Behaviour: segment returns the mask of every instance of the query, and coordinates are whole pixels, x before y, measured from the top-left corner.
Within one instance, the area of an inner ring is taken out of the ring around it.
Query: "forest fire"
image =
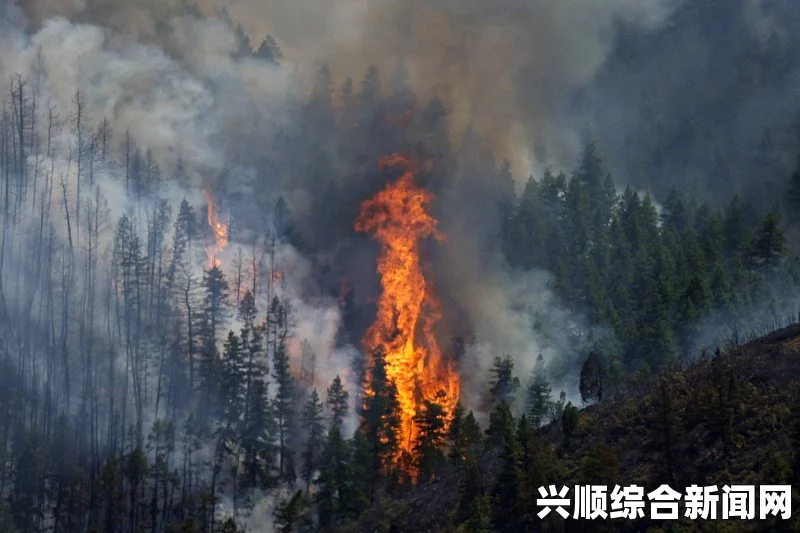
[[[425,278],[421,267],[419,246],[421,239],[432,237],[441,242],[446,239],[436,228],[438,221],[426,212],[425,208],[433,199],[432,194],[412,183],[416,167],[409,158],[399,153],[382,158],[381,169],[398,166],[404,169],[401,177],[361,205],[361,211],[355,222],[355,229],[360,232],[369,232],[380,242],[382,250],[378,259],[377,270],[381,277],[382,292],[378,301],[377,318],[363,338],[364,347],[370,354],[381,348],[385,354],[387,378],[396,385],[401,421],[401,448],[411,454],[420,431],[414,419],[420,413],[425,401],[435,402],[442,407],[448,421],[455,408],[459,395],[459,380],[452,361],[444,357],[436,341],[434,328],[440,316],[439,304],[430,281]],[[369,397],[371,391],[366,389],[365,394]]]
[[[207,251],[209,258],[209,268],[218,267],[222,266],[219,257],[226,247],[228,243],[228,225],[222,222],[216,213],[214,199],[209,185],[205,185],[204,191],[207,201],[207,217],[208,223],[212,230],[215,242],[214,248]]]

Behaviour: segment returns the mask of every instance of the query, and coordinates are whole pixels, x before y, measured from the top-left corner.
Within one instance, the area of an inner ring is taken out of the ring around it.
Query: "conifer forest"
[[[305,533],[685,532],[800,531],[800,24],[800,4],[790,0],[598,0],[593,2],[442,0],[0,0],[0,532]],[[635,484],[651,491],[664,483],[682,493],[691,485],[793,485],[792,518],[722,521],[656,518],[583,520],[539,513],[540,487]]]

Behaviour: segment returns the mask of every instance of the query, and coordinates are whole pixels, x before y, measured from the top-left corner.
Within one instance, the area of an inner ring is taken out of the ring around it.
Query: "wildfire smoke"
[[[439,304],[430,281],[425,279],[420,260],[420,240],[431,237],[442,243],[447,239],[437,229],[438,221],[426,212],[426,207],[433,199],[433,195],[413,183],[416,166],[409,158],[399,153],[382,158],[380,164],[382,169],[401,166],[404,170],[401,177],[361,205],[361,211],[355,222],[355,231],[370,232],[381,245],[381,251],[377,263],[377,270],[380,275],[382,292],[378,300],[377,318],[361,341],[369,354],[381,349],[385,356],[387,378],[396,386],[400,411],[402,449],[411,453],[419,431],[414,419],[426,400],[441,405],[448,420],[459,399],[459,380],[452,360],[443,356],[435,337],[434,328],[440,317]],[[368,398],[372,392],[366,389],[365,393]]]

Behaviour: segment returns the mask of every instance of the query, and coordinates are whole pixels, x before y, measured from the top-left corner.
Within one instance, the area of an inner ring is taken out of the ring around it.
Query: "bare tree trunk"
[[[83,132],[84,127],[83,123],[84,119],[84,100],[80,90],[76,90],[74,102],[74,118],[76,126],[76,135],[77,139],[76,158],[77,169],[76,184],[76,216],[80,217],[81,185],[83,170],[84,141]],[[79,243],[79,227],[76,225],[75,241]]]

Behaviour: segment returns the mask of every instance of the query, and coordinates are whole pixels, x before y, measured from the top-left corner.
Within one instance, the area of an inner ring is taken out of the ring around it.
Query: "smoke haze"
[[[756,163],[777,180],[794,163],[798,70],[790,58],[800,42],[791,28],[800,11],[791,2],[736,1],[733,6],[673,0],[581,2],[508,0],[494,3],[417,0],[411,2],[342,0],[335,1],[201,2],[198,7],[208,18],[181,2],[23,1],[24,16],[8,3],[4,20],[18,30],[3,34],[0,72],[21,74],[66,118],[80,88],[87,117],[96,122],[104,117],[150,149],[156,162],[169,173],[181,159],[188,177],[171,196],[189,195],[200,208],[198,187],[211,181],[240,223],[239,238],[250,239],[269,217],[247,200],[256,180],[265,180],[285,194],[294,212],[301,215],[313,207],[303,177],[250,171],[266,147],[264,140],[297,129],[297,98],[312,85],[318,66],[325,62],[337,80],[360,75],[371,65],[379,66],[388,93],[407,82],[422,100],[440,97],[448,114],[447,123],[456,145],[486,146],[512,163],[511,174],[492,180],[480,176],[457,195],[440,185],[441,215],[452,244],[443,255],[442,285],[470,325],[465,332],[498,351],[514,353],[523,372],[529,371],[537,351],[556,352],[531,338],[532,306],[513,301],[517,286],[534,284],[538,311],[557,308],[543,275],[515,281],[499,260],[479,267],[476,258],[497,250],[490,244],[504,214],[491,208],[474,210],[488,194],[507,200],[513,187],[503,179],[525,180],[530,172],[549,166],[571,169],[588,129],[602,143],[618,181],[663,193],[669,186],[687,181],[708,192],[726,182],[726,192],[746,191],[764,177],[753,170]],[[284,67],[238,54],[240,23],[255,45],[267,34],[275,36],[287,59]],[[345,177],[338,182],[353,204],[336,216],[349,225],[358,203],[378,186]],[[302,324],[320,323],[326,340],[340,319],[323,314]],[[363,294],[376,279],[368,267],[333,274],[360,274]],[[370,257],[351,236],[337,247]],[[65,166],[73,139],[63,139],[60,157]],[[126,137],[116,134],[114,150],[121,151]],[[721,170],[714,163],[722,160],[734,163]],[[475,289],[464,297],[463,286]]]

